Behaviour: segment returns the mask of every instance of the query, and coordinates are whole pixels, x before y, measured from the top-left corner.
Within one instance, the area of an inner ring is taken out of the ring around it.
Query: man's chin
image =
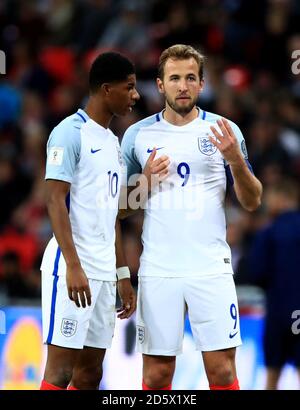
[[[189,104],[179,104],[175,102],[170,104],[170,102],[168,102],[169,106],[178,114],[182,116],[186,116],[188,114],[192,111],[196,104],[196,102],[189,102]]]
[[[188,114],[193,110],[194,106],[195,105],[191,106],[187,106],[185,107],[177,106],[177,105],[173,108],[175,111],[175,112],[182,116],[184,116]]]

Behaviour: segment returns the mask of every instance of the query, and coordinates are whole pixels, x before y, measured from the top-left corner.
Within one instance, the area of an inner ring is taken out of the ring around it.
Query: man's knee
[[[96,366],[88,366],[76,367],[73,372],[73,375],[71,383],[75,388],[83,390],[98,390],[100,382],[102,378],[102,368],[101,364]]]
[[[48,364],[45,371],[44,380],[45,380],[50,383],[61,388],[66,388],[68,385],[72,378],[72,370],[73,372],[72,366],[67,364],[55,366],[51,366]]]
[[[209,383],[215,385],[229,385],[233,383],[235,379],[235,373],[232,367],[228,364],[219,364],[221,365],[216,366],[210,370],[210,372],[208,375]]]
[[[163,361],[156,360],[152,361],[148,359],[144,364],[143,374],[144,382],[146,385],[152,388],[162,388],[170,384],[171,384],[175,368],[175,361],[167,361],[161,360]]]

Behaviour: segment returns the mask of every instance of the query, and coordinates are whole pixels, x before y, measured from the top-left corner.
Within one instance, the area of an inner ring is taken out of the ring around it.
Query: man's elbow
[[[255,199],[248,203],[243,204],[244,209],[248,211],[249,212],[253,212],[257,210],[260,207],[261,203],[261,197],[260,197],[255,198]]]

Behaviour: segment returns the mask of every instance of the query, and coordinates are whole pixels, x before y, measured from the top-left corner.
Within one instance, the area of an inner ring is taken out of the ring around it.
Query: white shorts
[[[238,308],[235,286],[232,274],[216,275],[174,278],[150,277],[139,277],[139,284],[137,314],[137,333],[136,338],[138,351],[145,354],[154,355],[174,356],[182,353],[182,345],[184,334],[185,315],[187,310],[197,351],[212,351],[235,347],[241,344]]]
[[[51,273],[42,272],[42,308],[43,330],[43,339],[44,343],[68,348],[81,349],[85,346],[104,349],[109,348],[111,345],[114,332],[115,320],[116,286],[116,282],[103,281],[88,279],[92,297],[92,305],[85,308],[78,308],[73,301],[69,300],[65,276],[55,276]]]

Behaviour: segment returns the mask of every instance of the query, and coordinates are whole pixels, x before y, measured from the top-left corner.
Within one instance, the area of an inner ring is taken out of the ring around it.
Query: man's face
[[[168,105],[177,113],[184,116],[190,112],[196,104],[199,94],[203,87],[203,80],[200,81],[199,74],[199,68],[196,60],[192,58],[181,60],[176,60],[169,58],[166,62],[164,69],[164,76],[163,81],[158,78],[157,83],[160,93],[164,94]]]
[[[120,116],[126,115],[127,113],[131,111],[136,102],[140,97],[136,89],[136,78],[135,74],[132,74],[127,77],[127,80],[120,82],[115,83],[110,85],[110,92],[108,97],[108,101],[110,109],[113,115]]]

